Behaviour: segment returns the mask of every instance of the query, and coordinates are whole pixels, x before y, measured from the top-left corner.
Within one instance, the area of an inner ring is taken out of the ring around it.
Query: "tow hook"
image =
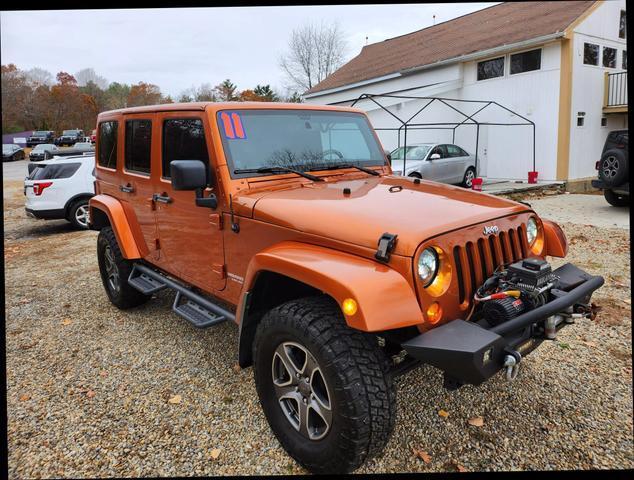
[[[506,369],[506,378],[509,382],[515,379],[519,372],[519,364],[521,360],[521,354],[515,351],[511,351],[505,356],[503,365]]]
[[[589,318],[591,320],[595,320],[597,314],[601,309],[603,307],[596,305],[594,302],[589,305],[580,305],[576,306],[575,311],[583,317]]]

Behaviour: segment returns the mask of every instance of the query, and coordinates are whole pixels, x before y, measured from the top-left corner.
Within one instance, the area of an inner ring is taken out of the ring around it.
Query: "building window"
[[[541,49],[538,49],[510,55],[510,74],[514,74],[531,71],[538,70],[541,68]]]
[[[607,127],[607,117],[602,117],[601,120],[601,127]]]
[[[131,120],[126,122],[125,129],[125,166],[126,170],[147,174],[150,174],[151,156],[151,120]]]
[[[585,122],[585,112],[578,112],[577,117],[577,127],[583,127]]]
[[[589,65],[594,65],[598,66],[599,62],[599,46],[595,44],[584,43],[584,59],[583,63]]]
[[[619,38],[625,39],[626,37],[626,12],[625,10],[621,10],[620,15],[619,34]]]
[[[484,80],[504,76],[504,57],[500,57],[494,59],[478,62],[477,67],[477,80]]]
[[[171,161],[176,160],[199,160],[203,162],[207,168],[209,164],[209,160],[205,138],[203,124],[200,119],[188,118],[190,119],[170,119],[165,121],[163,125],[163,138],[162,177],[171,179],[170,166]]]
[[[622,55],[622,68],[623,70],[627,70],[627,51],[625,50],[623,50]]]
[[[99,124],[98,139],[99,146],[98,153],[98,164],[103,167],[116,169],[117,159],[117,143],[118,121],[108,121]]]
[[[603,67],[616,68],[616,60],[617,50],[614,48],[607,47],[603,47]]]

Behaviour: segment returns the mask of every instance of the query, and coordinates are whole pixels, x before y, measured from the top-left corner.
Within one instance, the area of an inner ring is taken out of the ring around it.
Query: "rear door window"
[[[39,165],[34,169],[32,170],[27,178],[30,180],[50,180],[70,178],[78,170],[82,163],[64,163],[62,164],[55,164]]]
[[[152,124],[150,120],[127,120],[125,127],[125,166],[126,170],[138,173],[149,174],[151,161],[151,134]]]
[[[107,168],[116,169],[117,161],[117,145],[118,123],[117,121],[107,121],[99,124],[98,132],[99,136],[99,149],[97,159],[98,165]]]
[[[185,119],[166,119],[163,124],[162,146],[162,176],[165,178],[171,178],[170,167],[171,160],[199,160],[203,162],[208,170],[209,160],[202,119],[187,118]]]

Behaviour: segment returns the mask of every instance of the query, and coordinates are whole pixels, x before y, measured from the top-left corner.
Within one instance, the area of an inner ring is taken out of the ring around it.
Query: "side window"
[[[498,77],[504,76],[504,57],[499,57],[499,58],[478,62],[477,67],[477,81]]]
[[[446,145],[446,146],[449,158],[450,157],[458,157],[462,156],[461,149],[458,147],[452,144],[451,144]]]
[[[107,168],[116,169],[117,161],[117,145],[118,121],[107,121],[99,124],[98,133],[99,136],[98,141],[99,145],[98,158],[98,165]]]
[[[436,153],[440,155],[440,158],[447,158],[448,156],[447,151],[445,145],[439,145],[434,149],[433,153]]]
[[[625,39],[626,37],[626,11],[621,9],[620,14],[619,34],[619,38]]]
[[[599,62],[599,46],[595,44],[584,43],[584,48],[583,63],[589,65],[593,65],[598,66]]]
[[[627,70],[627,51],[625,50],[623,50],[622,55],[622,68],[623,70]]]
[[[209,159],[205,138],[203,122],[199,119],[190,118],[188,119],[168,119],[164,121],[163,126],[162,153],[162,177],[167,178],[171,178],[170,169],[170,162],[174,160],[199,160],[203,162],[208,169]]]
[[[603,47],[603,66],[610,68],[616,68],[616,59],[617,49],[608,47]]]
[[[147,174],[150,174],[151,154],[151,120],[127,120],[125,127],[125,168],[130,171]]]

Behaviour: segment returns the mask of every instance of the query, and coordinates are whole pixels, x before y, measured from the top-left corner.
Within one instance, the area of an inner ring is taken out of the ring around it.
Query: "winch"
[[[507,269],[496,272],[477,290],[474,298],[479,305],[478,315],[485,319],[492,326],[498,325],[546,303],[548,291],[557,285],[558,277],[553,274],[551,265],[543,259],[530,258],[509,265]]]

